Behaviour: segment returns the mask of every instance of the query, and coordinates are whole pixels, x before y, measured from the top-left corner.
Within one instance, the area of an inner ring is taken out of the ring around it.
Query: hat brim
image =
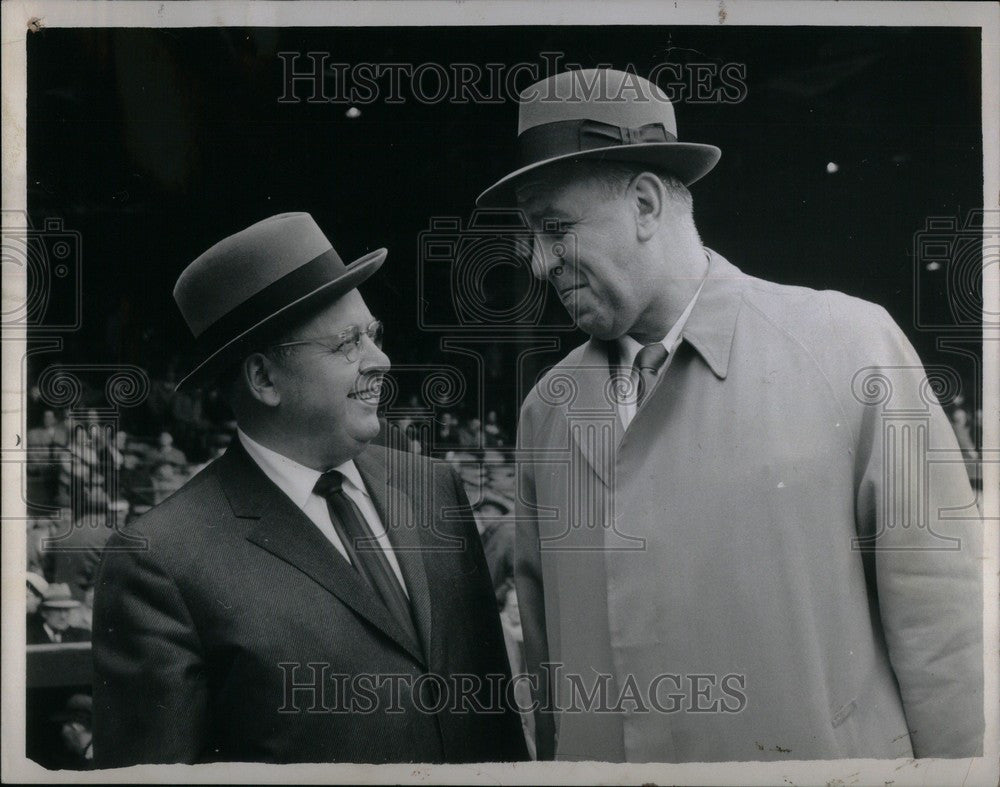
[[[175,386],[175,391],[194,382],[207,380],[224,371],[227,365],[233,362],[235,353],[248,338],[266,326],[281,320],[289,319],[314,307],[317,302],[334,300],[359,286],[379,269],[387,257],[387,249],[382,248],[371,252],[347,265],[344,273],[294,300],[235,336],[202,360]]]
[[[505,176],[483,192],[476,200],[477,206],[486,208],[509,207],[517,205],[515,189],[528,175],[557,162],[573,160],[595,160],[645,163],[672,173],[687,186],[697,181],[713,169],[721,157],[721,150],[716,146],[698,143],[662,142],[623,146],[612,146],[580,152],[573,152],[554,157],[525,166]]]
[[[73,609],[80,606],[80,602],[75,600],[47,601],[43,600],[40,605],[40,609]]]

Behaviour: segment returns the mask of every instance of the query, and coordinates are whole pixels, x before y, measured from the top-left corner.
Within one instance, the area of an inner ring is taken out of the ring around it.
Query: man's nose
[[[365,372],[383,372],[388,371],[391,366],[391,361],[385,352],[368,336],[364,335],[361,341],[361,354],[360,371]]]

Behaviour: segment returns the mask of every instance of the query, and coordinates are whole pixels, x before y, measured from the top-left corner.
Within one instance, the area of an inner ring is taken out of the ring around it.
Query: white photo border
[[[3,133],[2,205],[5,216],[27,211],[26,156],[26,41],[30,27],[281,27],[565,25],[619,24],[635,19],[643,25],[836,26],[972,27],[981,29],[984,210],[1000,216],[1000,92],[1000,5],[971,2],[801,2],[797,0],[706,0],[591,2],[510,0],[450,2],[412,0],[301,2],[232,2],[225,0],[182,2],[95,2],[67,0],[2,3]],[[320,783],[491,783],[520,784],[609,783],[748,784],[997,784],[999,779],[1000,703],[998,696],[998,526],[1000,522],[1000,329],[983,325],[983,498],[985,526],[984,611],[985,730],[984,757],[961,760],[857,760],[684,764],[535,763],[426,766],[422,765],[294,765],[234,764],[138,766],[121,770],[89,772],[47,771],[25,757],[25,662],[23,616],[25,549],[24,530],[5,526],[2,531],[2,702],[0,759],[4,780],[25,782]],[[24,516],[16,456],[24,425],[25,393],[21,384],[24,337],[3,336],[2,449],[13,458],[2,457],[3,520]],[[3,313],[25,300],[26,279],[4,268]],[[984,260],[983,303],[1000,305],[1000,269]]]

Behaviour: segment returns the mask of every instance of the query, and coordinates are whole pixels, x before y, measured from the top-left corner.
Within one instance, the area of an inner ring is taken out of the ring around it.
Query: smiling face
[[[382,376],[390,367],[390,360],[367,335],[362,335],[360,345],[349,360],[342,351],[331,351],[328,346],[310,343],[299,344],[281,350],[270,367],[271,380],[279,400],[273,410],[278,429],[283,430],[289,446],[295,453],[291,458],[315,469],[326,470],[355,456],[380,432],[377,410]],[[364,330],[374,319],[360,293],[353,289],[290,333],[283,341],[321,341],[332,346],[331,338],[354,325]]]
[[[619,338],[639,322],[653,292],[636,229],[636,212],[624,193],[617,196],[595,178],[550,176],[545,179],[527,183],[518,189],[518,204],[526,214],[534,236],[532,268],[535,275],[550,282],[579,328],[595,338],[607,340]]]

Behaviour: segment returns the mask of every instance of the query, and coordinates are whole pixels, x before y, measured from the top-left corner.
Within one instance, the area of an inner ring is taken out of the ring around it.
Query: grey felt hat
[[[175,300],[196,342],[197,365],[178,383],[178,388],[195,379],[205,379],[224,370],[227,365],[235,361],[246,339],[274,321],[305,315],[320,302],[329,302],[355,288],[379,269],[387,254],[386,248],[376,249],[346,266],[309,213],[284,213],[265,219],[215,244],[190,264],[179,276],[173,292]]]
[[[721,150],[713,145],[679,141],[673,105],[656,85],[633,73],[606,69],[588,69],[564,72],[534,84],[519,94],[518,167],[485,191],[476,199],[479,207],[513,206],[516,202],[514,189],[528,175],[556,162],[574,159],[590,159],[644,163],[673,174],[688,186],[702,177],[715,166],[721,156]]]

